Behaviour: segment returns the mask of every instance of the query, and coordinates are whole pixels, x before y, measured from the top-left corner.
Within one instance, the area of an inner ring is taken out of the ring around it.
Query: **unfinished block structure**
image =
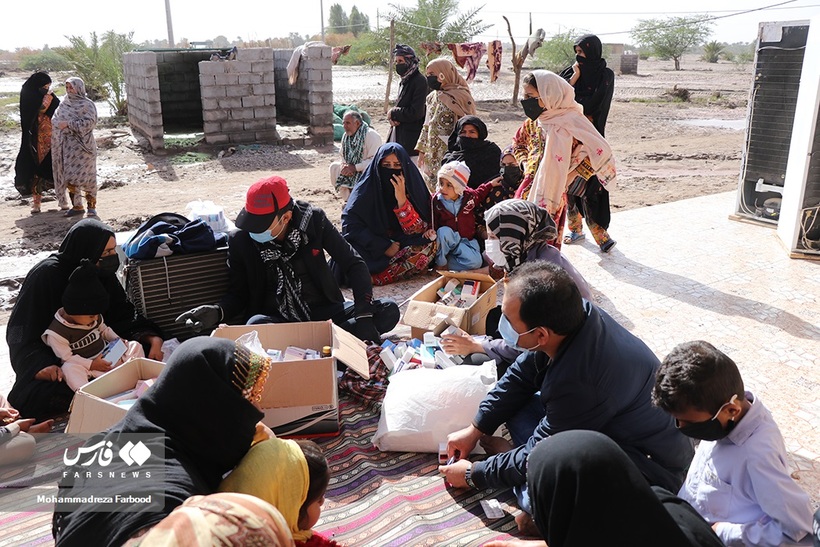
[[[134,52],[123,55],[129,122],[135,133],[146,138],[153,150],[165,148],[165,135],[171,133],[204,133],[205,143],[215,145],[237,143],[282,143],[277,127],[277,114],[294,123],[305,124],[307,131],[300,137],[289,136],[287,142],[300,145],[315,143],[322,144],[333,141],[331,47],[322,44],[308,46],[303,49],[296,83],[292,86],[288,83],[287,65],[294,51],[265,48],[238,49],[235,60],[209,60],[216,50],[178,50]]]

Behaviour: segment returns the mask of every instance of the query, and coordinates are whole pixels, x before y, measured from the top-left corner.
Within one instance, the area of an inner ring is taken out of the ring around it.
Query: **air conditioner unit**
[[[796,107],[797,113],[792,134],[777,234],[793,257],[820,256],[820,171],[820,125],[817,120],[820,115],[820,16],[812,19],[805,52]]]
[[[771,205],[783,197],[789,154],[804,63],[804,55],[810,26],[808,21],[760,23],[754,64],[755,71],[749,98],[745,139],[735,212],[736,217],[776,225],[783,209]]]

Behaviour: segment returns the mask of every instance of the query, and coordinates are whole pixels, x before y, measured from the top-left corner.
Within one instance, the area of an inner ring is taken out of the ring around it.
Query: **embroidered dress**
[[[502,42],[499,40],[495,40],[487,43],[487,65],[490,71],[490,81],[491,83],[496,81],[502,65]]]
[[[84,82],[78,78],[69,78],[72,88],[53,116],[52,153],[55,181],[55,191],[61,208],[67,207],[65,193],[67,189],[75,210],[82,210],[81,192],[85,193],[89,209],[96,209],[97,180],[96,165],[97,148],[93,133],[97,123],[97,112],[94,103],[86,97]],[[69,125],[63,129],[59,128],[62,121]]]

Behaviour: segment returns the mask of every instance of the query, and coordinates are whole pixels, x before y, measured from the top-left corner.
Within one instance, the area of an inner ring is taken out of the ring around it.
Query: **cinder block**
[[[214,61],[202,61],[198,63],[199,74],[222,74],[227,73],[226,65],[224,62]]]
[[[331,47],[326,45],[313,45],[305,48],[304,52],[304,57],[308,59],[315,59],[325,57],[330,58],[332,53]]]
[[[318,59],[308,59],[305,67],[309,70],[332,70],[332,63],[330,58],[322,58]]]
[[[216,85],[216,76],[218,75],[212,74],[199,74],[199,82],[200,86],[211,86]]]
[[[237,79],[237,83],[242,84],[260,84],[264,82],[263,74],[255,73],[241,73],[236,75]]]
[[[258,60],[262,58],[263,48],[238,48],[236,55],[236,60],[241,61],[253,61]]]
[[[212,110],[220,108],[220,102],[218,99],[210,98],[202,98],[201,101],[201,107],[203,111]]]
[[[264,106],[274,106],[276,103],[276,95],[264,95],[263,98],[264,102],[263,103]]]
[[[233,85],[241,83],[239,80],[239,75],[237,74],[225,73],[227,74],[215,74],[215,81],[217,85]]]
[[[221,86],[209,86],[201,88],[201,98],[221,98],[226,96],[226,88]]]
[[[222,63],[228,67],[227,71],[234,73],[248,73],[252,72],[252,63],[249,61],[242,61],[236,60],[234,61],[226,61]]]
[[[219,133],[222,131],[222,127],[221,123],[217,122],[211,122],[205,121],[203,124],[203,131],[206,135]]]
[[[332,94],[325,92],[317,92],[313,93],[309,93],[307,102],[312,105],[319,104],[332,104]]]
[[[265,105],[265,96],[247,96],[240,99],[243,107],[259,107]]]
[[[252,86],[252,95],[262,95],[275,94],[276,90],[274,85],[270,84],[256,84]]]
[[[228,137],[231,143],[247,143],[255,141],[255,136],[254,132],[243,132],[229,133]]]
[[[332,93],[332,81],[326,80],[320,81],[314,81],[310,82],[309,89],[310,92],[313,93],[319,92]]]
[[[254,109],[248,108],[242,108],[236,109],[231,111],[231,118],[235,120],[245,120],[254,119],[255,117],[254,113]]]
[[[254,118],[258,119],[275,118],[275,107],[271,106],[262,106],[254,108]]]
[[[219,122],[224,121],[228,119],[228,111],[220,109],[214,110],[204,110],[202,113],[203,121],[210,122]]]
[[[224,87],[225,96],[230,97],[242,97],[246,96],[251,95],[252,86],[246,85],[235,85],[231,86]]]
[[[251,120],[245,120],[243,124],[243,129],[247,131],[263,130],[266,129],[266,125],[265,120],[258,120],[255,119]]]
[[[219,108],[229,110],[237,109],[242,108],[242,99],[239,97],[227,97],[218,100]]]
[[[216,145],[225,144],[230,142],[228,136],[224,134],[218,133],[209,133],[206,129],[205,134],[205,140],[207,144]]]
[[[271,84],[275,84],[276,82],[276,75],[274,71],[271,70],[261,73],[262,77],[262,81],[261,83]]]
[[[255,140],[259,142],[276,142],[280,140],[279,133],[275,130],[268,130],[256,131],[254,134]]]
[[[307,71],[307,73],[303,75],[300,69],[300,78],[306,77],[305,79],[310,83],[316,81],[322,81],[324,71],[320,70],[311,70]]]
[[[243,130],[244,128],[244,122],[240,120],[229,120],[221,123],[221,125],[223,132],[230,133]]]
[[[323,114],[327,114],[332,116],[333,112],[333,104],[323,103],[321,104],[312,104],[310,107],[310,112],[312,116],[319,116]]]

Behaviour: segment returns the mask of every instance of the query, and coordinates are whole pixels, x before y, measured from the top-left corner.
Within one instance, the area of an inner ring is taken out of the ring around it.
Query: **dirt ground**
[[[746,115],[746,99],[751,81],[751,67],[728,63],[708,64],[685,58],[683,71],[673,72],[670,61],[640,61],[639,74],[616,77],[616,92],[607,127],[607,137],[614,150],[618,168],[617,188],[610,197],[614,212],[736,189],[743,142],[743,120]],[[197,199],[209,200],[224,207],[226,214],[233,219],[242,206],[246,188],[258,179],[275,173],[287,178],[293,197],[304,199],[326,210],[330,219],[339,222],[342,204],[329,184],[327,165],[339,155],[338,145],[302,149],[261,145],[238,146],[231,155],[224,149],[204,146],[158,155],[139,145],[127,126],[98,128],[98,211],[101,219],[118,231],[134,229],[150,216],[163,211],[186,212],[186,204]],[[0,325],[6,322],[20,282],[39,253],[54,250],[75,220],[62,217],[53,198],[46,198],[41,215],[29,215],[29,204],[13,189],[14,161],[19,145],[18,132],[0,132]],[[504,100],[479,101],[478,114],[488,123],[490,139],[505,147],[524,118],[521,108]],[[381,102],[371,98],[358,102],[372,116],[374,128],[384,135],[388,129]],[[688,89],[694,99],[689,102],[673,102],[666,93],[675,86]],[[640,234],[618,234],[617,216],[611,228],[613,237],[636,237]]]

